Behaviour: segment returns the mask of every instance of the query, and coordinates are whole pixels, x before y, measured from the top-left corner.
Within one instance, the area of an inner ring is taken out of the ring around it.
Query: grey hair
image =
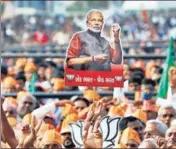
[[[138,148],[148,148],[145,146],[145,142],[146,143],[151,145],[151,148],[158,148],[158,146],[156,142],[153,138],[150,138],[143,140],[139,146]]]
[[[163,105],[159,108],[158,113],[158,117],[160,117],[161,116],[164,109],[168,109],[169,108],[174,109],[174,107],[170,104],[165,104],[167,105]]]
[[[89,19],[91,14],[94,13],[100,13],[102,16],[104,21],[103,13],[99,10],[97,9],[91,9],[86,15],[86,23]]]
[[[174,131],[176,130],[176,125],[172,126],[166,131],[165,137],[167,137],[169,132]]]
[[[171,122],[171,126],[169,127],[176,126],[176,119],[173,119]]]
[[[21,104],[23,100],[27,97],[31,99],[32,99],[32,104],[33,102],[32,107],[32,109],[35,109],[37,104],[37,99],[30,93],[26,93],[21,99],[19,102],[19,104]]]
[[[168,128],[167,125],[158,120],[150,120],[146,122],[146,126],[148,124],[152,124],[156,125],[157,131],[163,136],[165,136],[165,134]]]

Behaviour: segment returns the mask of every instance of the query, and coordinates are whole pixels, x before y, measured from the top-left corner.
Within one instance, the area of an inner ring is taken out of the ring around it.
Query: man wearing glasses
[[[164,123],[169,127],[170,127],[171,120],[176,118],[176,111],[173,107],[172,105],[167,105],[160,107],[160,108],[158,112],[158,119]]]

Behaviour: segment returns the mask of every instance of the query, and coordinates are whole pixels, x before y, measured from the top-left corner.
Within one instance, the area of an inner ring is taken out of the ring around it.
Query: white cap
[[[65,133],[71,133],[71,130],[68,128],[62,128],[60,133],[61,135]]]

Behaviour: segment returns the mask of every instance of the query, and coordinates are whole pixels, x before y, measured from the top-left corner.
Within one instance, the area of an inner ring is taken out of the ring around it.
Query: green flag
[[[167,95],[169,83],[168,76],[168,72],[171,66],[174,66],[174,41],[172,37],[171,36],[170,43],[168,51],[166,60],[165,65],[161,78],[159,86],[158,95],[159,98],[161,98],[165,99]]]
[[[33,93],[36,92],[36,85],[35,84],[37,80],[37,73],[35,72],[33,72],[32,76],[29,87],[29,92]]]

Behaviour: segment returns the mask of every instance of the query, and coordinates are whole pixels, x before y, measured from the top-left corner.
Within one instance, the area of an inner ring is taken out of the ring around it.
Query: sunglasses
[[[13,111],[4,111],[6,115],[8,112],[11,116],[12,115],[16,113]]]
[[[44,119],[49,119],[53,120],[53,118],[48,116],[45,116]]]
[[[132,148],[137,148],[138,146],[138,145],[130,143],[131,144],[127,143],[129,144],[125,144],[129,147]]]
[[[86,107],[76,107],[77,110],[80,110],[78,109],[82,110]]]
[[[171,118],[175,116],[172,114],[165,114],[164,113],[163,118],[170,117]]]
[[[156,136],[158,134],[153,134],[150,132],[144,132],[144,136],[153,137],[151,136]]]
[[[143,127],[137,127],[133,128],[134,130],[138,132],[138,131],[142,131],[143,129]]]
[[[176,132],[170,132],[168,135],[169,137],[173,135],[175,138],[176,136]]]
[[[25,101],[24,104],[27,104],[32,105],[34,103]]]

